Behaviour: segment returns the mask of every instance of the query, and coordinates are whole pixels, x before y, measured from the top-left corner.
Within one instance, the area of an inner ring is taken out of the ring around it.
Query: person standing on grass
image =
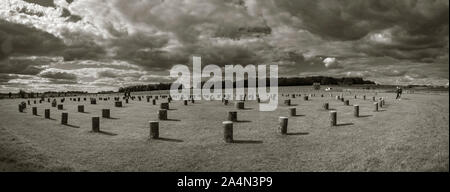
[[[397,85],[396,94],[397,94],[396,99],[400,99],[402,93],[402,89],[398,86]]]

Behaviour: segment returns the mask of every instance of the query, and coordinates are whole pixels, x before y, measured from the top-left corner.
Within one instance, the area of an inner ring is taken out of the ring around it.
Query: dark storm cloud
[[[50,63],[49,59],[36,57],[27,57],[30,56],[62,56],[67,61],[82,59],[94,59],[104,57],[104,48],[91,41],[83,41],[77,42],[71,45],[67,45],[60,39],[49,33],[44,32],[35,28],[26,26],[21,24],[14,24],[0,19],[0,73],[6,73],[35,75],[44,69],[41,67]],[[9,58],[13,56],[18,58]]]
[[[139,33],[131,35],[118,31],[113,28],[108,28],[115,36],[119,36],[120,38],[115,39],[110,42],[110,46],[116,49],[115,54],[115,59],[127,60],[139,65],[150,68],[166,68],[179,63],[185,62],[187,58],[180,56],[175,52],[169,52],[160,49],[166,46],[169,40],[169,37],[162,35],[147,35],[143,33]]]
[[[100,71],[102,72],[98,72],[97,74],[99,78],[115,78],[120,76],[119,74],[115,73],[112,71]]]
[[[77,84],[77,81],[76,80],[68,79],[50,79],[50,82],[47,84]]]
[[[191,65],[192,56],[202,56],[202,65],[213,64],[221,66],[232,64],[278,64],[280,68],[280,76],[311,75],[366,75],[391,81],[401,77],[411,81],[428,78],[438,77],[448,81],[448,0],[425,1],[417,0],[252,0],[201,0],[127,1],[119,0],[97,1],[29,1],[43,6],[32,5],[14,0],[10,10],[4,8],[8,4],[0,2],[0,16],[7,21],[0,23],[0,72],[15,74],[37,75],[38,79],[57,81],[93,81],[97,78],[104,79],[95,86],[105,85],[114,86],[127,84],[127,81],[150,81],[162,78],[151,74],[158,73],[163,77],[173,65],[184,64]],[[54,60],[51,65],[46,66],[31,59],[27,61],[6,58],[34,55],[61,56],[61,60]],[[65,79],[64,74],[46,74],[50,69],[72,71]],[[108,69],[121,67],[122,71]],[[78,78],[73,79],[70,74],[75,74]],[[413,72],[412,67],[421,68]],[[430,78],[419,82],[430,82]]]
[[[254,64],[254,65],[263,63],[263,58],[257,53],[258,49],[263,49],[257,45],[253,45],[249,43],[247,46],[237,45],[232,44],[214,45],[198,45],[187,48],[185,52],[189,52],[192,55],[197,55],[202,57],[202,64],[205,65],[212,64],[217,65],[222,67],[226,65],[237,64],[243,65]]]
[[[52,0],[23,0],[30,3],[32,3],[36,4],[46,7],[55,7],[54,1]]]
[[[392,0],[362,0],[340,1],[321,0],[317,1],[302,0],[296,1],[282,0],[273,2],[280,8],[301,19],[302,23],[300,27],[308,30],[326,39],[334,40],[351,41],[361,40],[360,44],[356,47],[357,51],[361,51],[374,56],[389,56],[402,59],[414,59],[419,60],[423,58],[434,58],[443,54],[441,49],[445,47],[448,42],[448,24],[449,20],[448,1],[444,0],[432,1],[402,0],[390,1]],[[380,36],[377,40],[377,33],[384,33],[385,37]]]
[[[10,59],[5,59],[1,61],[0,62],[0,73],[20,74],[27,75],[35,75],[42,71],[43,69],[42,65],[43,66],[48,64],[50,62],[46,59],[36,58],[14,58]]]
[[[303,23],[305,28],[316,34],[318,34],[324,37],[342,40],[356,40],[361,38],[373,31],[389,28],[395,26],[399,26],[405,29],[412,34],[433,34],[448,30],[448,1],[443,0],[437,1],[399,0],[394,1],[388,0],[349,0],[345,1],[329,0],[320,0],[316,1],[304,0],[293,1],[287,0],[279,0],[273,2],[279,7],[293,15],[299,17]]]
[[[77,15],[73,15],[68,9],[64,8],[63,7],[63,11],[61,16],[64,17],[68,18],[67,19],[67,21],[74,22],[80,21],[82,19],[81,17]]]
[[[12,74],[10,74],[0,73],[0,84],[3,84],[7,82],[12,79],[14,79],[18,77],[18,75]]]
[[[44,72],[39,74],[39,76],[46,78],[62,80],[76,80],[77,78],[77,76],[76,75],[65,72],[53,71],[46,71]]]
[[[65,61],[70,61],[82,59],[96,59],[103,56],[105,53],[102,47],[99,46],[95,44],[91,44],[93,45],[76,45],[68,47],[63,50],[61,54],[63,57]]]
[[[25,26],[20,24],[14,24],[0,19],[0,43],[1,47],[0,52],[0,60],[6,58],[11,55],[51,55],[56,52],[60,51],[65,46],[61,39],[57,38],[51,34],[38,30],[34,28]]]

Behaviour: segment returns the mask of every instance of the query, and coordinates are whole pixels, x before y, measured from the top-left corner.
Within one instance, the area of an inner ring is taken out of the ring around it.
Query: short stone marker
[[[284,103],[286,106],[290,106],[291,104],[291,100],[289,99],[285,100],[284,99]]]
[[[84,113],[84,105],[78,105],[78,109],[77,107],[78,111],[78,112],[83,113]]]
[[[237,122],[237,112],[235,111],[232,111],[228,112],[228,121]]]
[[[37,116],[37,107],[32,107],[32,114],[35,116]]]
[[[337,111],[330,111],[330,125],[332,126],[336,126],[337,124]]]
[[[44,111],[45,117],[46,119],[50,119],[50,109],[45,109]]]
[[[287,134],[288,118],[289,117],[279,117],[279,126],[278,128],[280,132],[282,135],[286,135]]]
[[[242,101],[238,101],[236,102],[235,103],[235,108],[238,109],[244,109],[244,102]]]
[[[68,124],[68,113],[64,112],[62,114],[61,120],[61,124],[66,125]]]
[[[105,118],[110,118],[110,109],[102,109],[102,117]]]
[[[159,137],[159,122],[157,121],[149,121],[150,129],[150,139],[158,139]]]
[[[296,116],[296,108],[294,107],[290,108],[289,109],[291,118],[292,117]]]
[[[167,110],[166,109],[162,109],[158,111],[158,119],[161,120],[167,120]]]
[[[231,121],[225,121],[221,124],[223,124],[224,134],[224,141],[227,143],[232,143],[233,141],[233,122]]]
[[[170,110],[169,109],[169,103],[160,103],[160,109]]]
[[[359,106],[358,105],[354,105],[354,115],[355,117],[359,117]]]
[[[98,117],[92,117],[92,131],[95,132],[100,132],[100,118]]]

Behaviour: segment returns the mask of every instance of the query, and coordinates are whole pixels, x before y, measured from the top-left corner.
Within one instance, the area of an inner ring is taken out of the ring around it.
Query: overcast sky
[[[201,56],[203,65],[210,64],[224,65],[229,64],[279,64],[279,76],[307,76],[318,75],[339,77],[358,76],[383,84],[416,84],[449,85],[449,0],[437,0],[410,1],[402,0],[261,0],[53,0],[0,0],[0,92],[7,92],[21,89],[37,91],[60,90],[83,90],[87,91],[114,90],[121,86],[173,81],[167,77],[172,66],[178,64],[189,64],[192,55]]]

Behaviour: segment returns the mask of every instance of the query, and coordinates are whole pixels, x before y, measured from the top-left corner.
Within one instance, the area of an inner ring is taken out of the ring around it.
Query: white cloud
[[[329,58],[325,58],[323,61],[324,64],[326,68],[334,69],[339,68],[341,68],[340,64],[337,59],[332,57],[327,57]]]

